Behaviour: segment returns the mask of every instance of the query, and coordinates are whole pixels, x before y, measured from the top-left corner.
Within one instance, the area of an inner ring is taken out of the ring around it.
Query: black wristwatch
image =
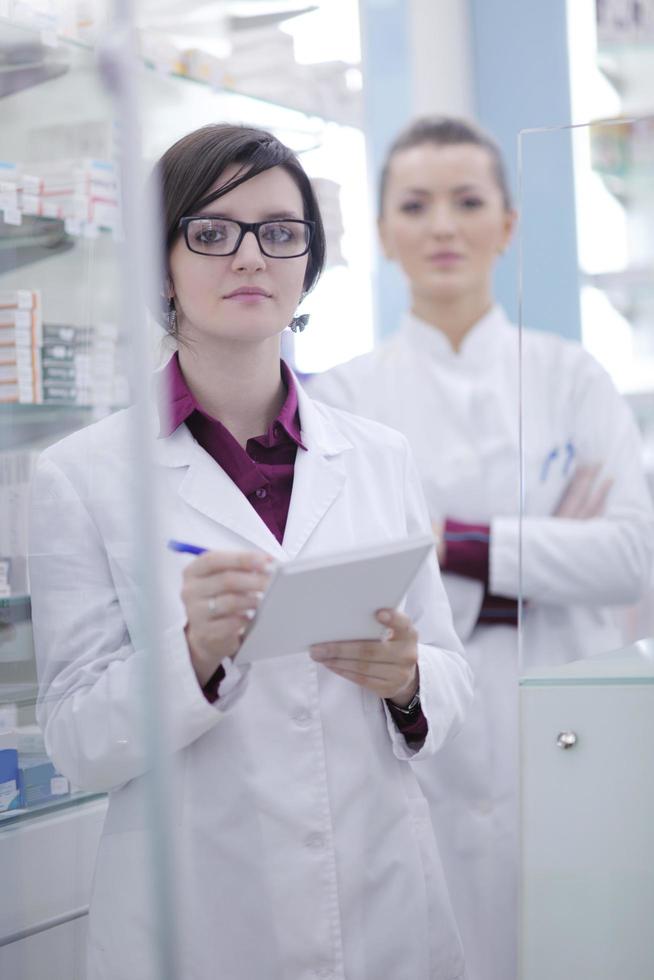
[[[405,717],[417,715],[420,709],[421,704],[419,690],[413,697],[406,707],[402,707],[396,704],[391,700],[388,701],[389,705],[396,711],[400,713]]]

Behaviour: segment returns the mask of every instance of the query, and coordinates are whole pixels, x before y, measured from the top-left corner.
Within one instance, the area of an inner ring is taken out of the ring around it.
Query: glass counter
[[[654,185],[650,173],[633,162],[653,156],[652,117],[616,119],[575,127],[521,133],[521,281],[520,410],[522,478],[519,569],[521,603],[520,760],[521,786],[521,980],[548,980],[551,976],[635,980],[654,974],[654,949],[649,922],[654,901],[654,795],[651,776],[654,739],[654,541],[652,443],[654,416],[654,337],[651,314],[654,291]],[[543,220],[556,225],[558,214],[537,215],[538,180],[564,158],[573,170],[576,200],[579,302],[568,323],[547,326],[533,303],[531,285],[537,276],[547,283],[548,263],[538,246]],[[534,380],[534,346],[540,350],[545,387]],[[542,330],[540,337],[530,327],[535,321]]]

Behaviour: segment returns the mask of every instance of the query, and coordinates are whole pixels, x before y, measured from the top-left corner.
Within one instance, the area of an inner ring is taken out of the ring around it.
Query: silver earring
[[[293,318],[290,324],[290,329],[295,333],[299,333],[303,332],[309,322],[310,316],[309,314],[302,314]]]
[[[174,305],[174,301],[171,299],[167,315],[167,319],[168,331],[172,334],[176,334],[177,324],[177,316],[176,309]]]

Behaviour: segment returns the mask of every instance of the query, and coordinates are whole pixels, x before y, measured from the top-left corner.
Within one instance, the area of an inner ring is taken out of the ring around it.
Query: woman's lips
[[[224,296],[223,299],[244,303],[256,303],[271,298],[271,295],[262,289],[245,287],[234,291]]]
[[[463,254],[452,252],[439,252],[429,256],[428,261],[432,264],[443,267],[449,267],[457,265],[463,261]]]

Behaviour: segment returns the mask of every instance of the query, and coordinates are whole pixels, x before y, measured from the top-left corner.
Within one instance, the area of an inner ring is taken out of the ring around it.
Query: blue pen
[[[191,544],[171,539],[167,542],[167,546],[170,550],[182,553],[186,553],[196,555],[204,554],[208,549]]]

